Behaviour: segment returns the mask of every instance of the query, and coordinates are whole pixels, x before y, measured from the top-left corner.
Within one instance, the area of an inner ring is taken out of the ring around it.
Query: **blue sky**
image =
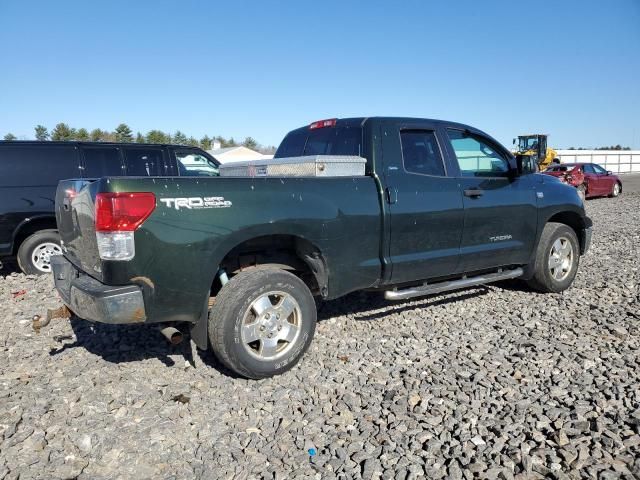
[[[75,127],[113,129],[119,122],[127,122],[133,130],[145,132],[154,128],[173,132],[178,129],[190,135],[254,136],[260,143],[277,145],[288,130],[318,119],[334,117],[388,115],[440,118],[468,123],[486,131],[508,145],[516,134],[538,131],[551,134],[550,145],[560,147],[623,144],[640,149],[640,0],[439,1],[210,1],[52,1],[0,0],[0,137],[8,132],[31,139],[36,123],[51,128],[61,120]]]

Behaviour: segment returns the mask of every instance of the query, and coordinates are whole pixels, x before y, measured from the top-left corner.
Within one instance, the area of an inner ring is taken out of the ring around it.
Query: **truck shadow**
[[[357,292],[336,300],[321,303],[318,312],[318,321],[323,321],[337,316],[352,315],[356,321],[373,321],[382,319],[388,316],[420,308],[431,308],[485,295],[491,291],[489,287],[482,285],[476,287],[434,295],[399,301],[391,301],[385,300],[381,292]]]
[[[55,339],[60,343],[60,347],[52,349],[49,354],[54,356],[72,348],[83,348],[108,362],[117,364],[135,362],[156,358],[169,367],[175,366],[181,362],[188,362],[192,367],[196,367],[194,355],[198,357],[203,363],[229,377],[240,378],[217,361],[211,350],[204,351],[198,350],[190,340],[188,333],[188,329],[184,328],[185,340],[178,345],[170,345],[159,332],[157,325],[113,325],[89,322],[72,315],[70,322],[76,340],[67,344],[66,340],[72,340],[73,336],[61,336]]]
[[[218,361],[210,349],[206,351],[198,350],[189,338],[188,333],[184,328],[185,340],[180,344],[175,346],[168,343],[160,333],[156,325],[113,325],[88,322],[74,316],[69,321],[75,337],[68,335],[55,338],[61,346],[51,349],[49,355],[54,356],[70,349],[81,347],[111,363],[120,364],[156,358],[169,367],[175,366],[180,361],[196,366],[194,356],[196,354],[204,365],[215,369],[223,375],[234,378],[240,378]],[[334,317],[351,316],[357,321],[376,321],[383,320],[388,316],[416,309],[427,309],[485,295],[491,291],[491,287],[482,285],[474,288],[398,302],[392,302],[385,300],[381,292],[357,292],[336,300],[320,303],[318,314],[318,321],[324,321]],[[513,282],[500,282],[500,288],[516,288]]]

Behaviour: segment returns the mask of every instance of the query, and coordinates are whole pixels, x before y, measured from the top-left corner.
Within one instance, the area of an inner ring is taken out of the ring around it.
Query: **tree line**
[[[597,147],[592,150],[610,150],[624,151],[631,150],[631,148],[627,146],[624,147],[619,144],[614,146],[609,146]],[[575,148],[576,147],[571,147],[567,150],[591,150],[590,148],[585,148],[581,147]]]
[[[145,134],[138,132],[134,135],[130,127],[124,123],[119,124],[113,131],[104,130],[97,128],[90,130],[83,128],[73,128],[65,123],[59,123],[50,131],[43,125],[34,126],[35,139],[41,141],[84,141],[130,143],[172,144],[196,146],[206,150],[212,149],[214,142],[219,142],[221,148],[237,146],[242,146],[265,153],[271,153],[275,152],[275,147],[260,145],[253,137],[246,137],[243,142],[238,142],[232,137],[214,136],[210,137],[206,135],[199,139],[189,136],[178,130],[173,134],[159,130],[151,130]],[[9,141],[18,140],[15,135],[9,133],[4,136],[4,140]]]

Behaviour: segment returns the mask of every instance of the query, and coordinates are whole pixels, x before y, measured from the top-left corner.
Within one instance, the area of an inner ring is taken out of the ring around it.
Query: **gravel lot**
[[[58,306],[50,278],[35,278],[13,272],[0,276],[0,479],[57,478],[103,479],[112,478],[425,478],[640,478],[640,303],[639,294],[640,214],[640,181],[626,183],[622,198],[587,201],[587,208],[596,226],[592,251],[583,259],[574,287],[561,295],[532,294],[517,283],[506,283],[402,303],[386,303],[379,294],[358,294],[324,305],[313,345],[299,366],[281,377],[254,382],[231,377],[210,354],[199,354],[188,342],[171,348],[154,328],[94,326],[82,321],[57,321],[37,335],[31,331],[31,317],[49,306]],[[306,451],[312,443],[318,451],[312,458]]]

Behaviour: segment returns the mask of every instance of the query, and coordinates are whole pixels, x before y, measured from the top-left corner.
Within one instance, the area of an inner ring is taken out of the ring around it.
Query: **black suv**
[[[20,268],[26,273],[37,274],[51,271],[49,260],[51,255],[61,253],[54,211],[55,194],[58,183],[61,179],[82,178],[98,178],[108,176],[208,176],[217,175],[218,162],[200,148],[187,146],[125,143],[7,141],[0,141],[0,256],[16,256]]]

